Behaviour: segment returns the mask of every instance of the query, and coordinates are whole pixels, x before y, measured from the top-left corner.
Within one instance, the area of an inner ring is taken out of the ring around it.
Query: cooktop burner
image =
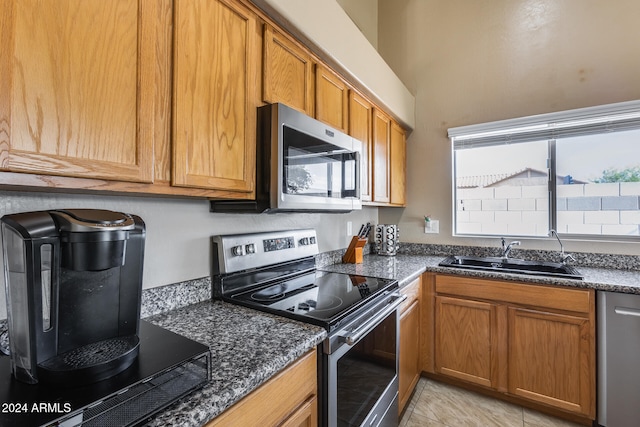
[[[237,304],[325,327],[330,332],[346,322],[359,316],[382,300],[398,286],[395,280],[383,279],[316,270],[315,256],[319,254],[317,237],[314,229],[303,229],[245,234],[212,236],[212,280],[213,296]]]
[[[347,274],[318,271],[314,271],[309,273],[260,288],[238,293],[230,296],[230,300],[241,304],[293,318],[329,327],[347,315],[390,286],[394,285],[395,281]]]
[[[313,283],[304,284],[299,281],[293,280],[269,286],[251,294],[251,299],[261,302],[271,302],[280,300],[285,297],[314,287]]]

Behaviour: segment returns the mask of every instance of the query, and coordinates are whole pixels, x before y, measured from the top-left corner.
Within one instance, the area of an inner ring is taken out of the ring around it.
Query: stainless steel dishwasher
[[[598,347],[598,425],[612,427],[640,426],[640,295],[598,291],[597,295]]]

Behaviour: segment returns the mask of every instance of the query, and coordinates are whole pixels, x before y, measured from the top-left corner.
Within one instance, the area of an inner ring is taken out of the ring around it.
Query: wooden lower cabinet
[[[592,397],[590,367],[592,361],[590,323],[589,319],[576,316],[509,307],[509,393],[569,411],[588,415],[590,411],[590,402]]]
[[[301,406],[280,425],[280,427],[314,427],[318,425],[318,406],[317,397],[313,397],[304,402]]]
[[[497,365],[496,361],[498,346],[496,327],[496,304],[456,298],[436,296],[436,315],[435,372],[451,376],[487,387],[498,388],[497,379]]]
[[[480,279],[458,276],[436,275],[434,295],[435,314],[432,318],[422,317],[433,323],[432,335],[424,334],[423,339],[433,339],[433,346],[421,346],[433,352],[434,363],[432,369],[424,361],[430,358],[423,356],[423,369],[428,372],[498,393],[492,393],[518,403],[534,405],[537,409],[548,410],[556,415],[576,416],[582,419],[595,420],[595,294],[593,290]],[[421,326],[428,331],[430,326],[428,322]]]
[[[318,423],[317,378],[317,357],[316,350],[312,350],[300,359],[217,417],[206,424],[207,427],[220,426],[255,426],[266,427],[275,426],[298,427],[316,427]]]
[[[399,357],[399,411],[401,414],[409,400],[420,377],[421,372],[420,345],[420,321],[421,299],[421,277],[414,281],[402,289],[402,293],[408,296],[408,298],[400,309],[400,334]]]

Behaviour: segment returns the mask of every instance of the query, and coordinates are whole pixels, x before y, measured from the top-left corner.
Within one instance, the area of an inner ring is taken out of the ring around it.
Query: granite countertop
[[[288,365],[322,342],[327,334],[323,328],[264,313],[219,301],[206,301],[164,313],[145,318],[145,320],[209,346],[211,351],[212,379],[205,387],[189,395],[151,419],[146,426],[200,426],[215,417],[265,382]]]
[[[437,266],[445,257],[428,255],[408,255],[400,254],[395,256],[365,255],[362,264],[337,264],[320,267],[321,270],[386,278],[397,279],[401,287],[409,283],[421,274],[427,271],[438,273],[459,275],[482,278],[507,280],[537,284],[575,287],[634,294],[640,294],[640,270],[622,270],[603,268],[585,267],[577,266],[577,270],[584,276],[584,280],[567,279],[495,272],[480,271],[456,268],[442,267]]]

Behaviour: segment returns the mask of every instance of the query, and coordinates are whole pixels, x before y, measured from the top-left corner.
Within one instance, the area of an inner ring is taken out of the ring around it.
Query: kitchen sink
[[[562,263],[532,261],[517,259],[494,257],[451,256],[438,263],[441,267],[447,267],[499,272],[555,277],[583,280],[583,276],[574,268]]]

